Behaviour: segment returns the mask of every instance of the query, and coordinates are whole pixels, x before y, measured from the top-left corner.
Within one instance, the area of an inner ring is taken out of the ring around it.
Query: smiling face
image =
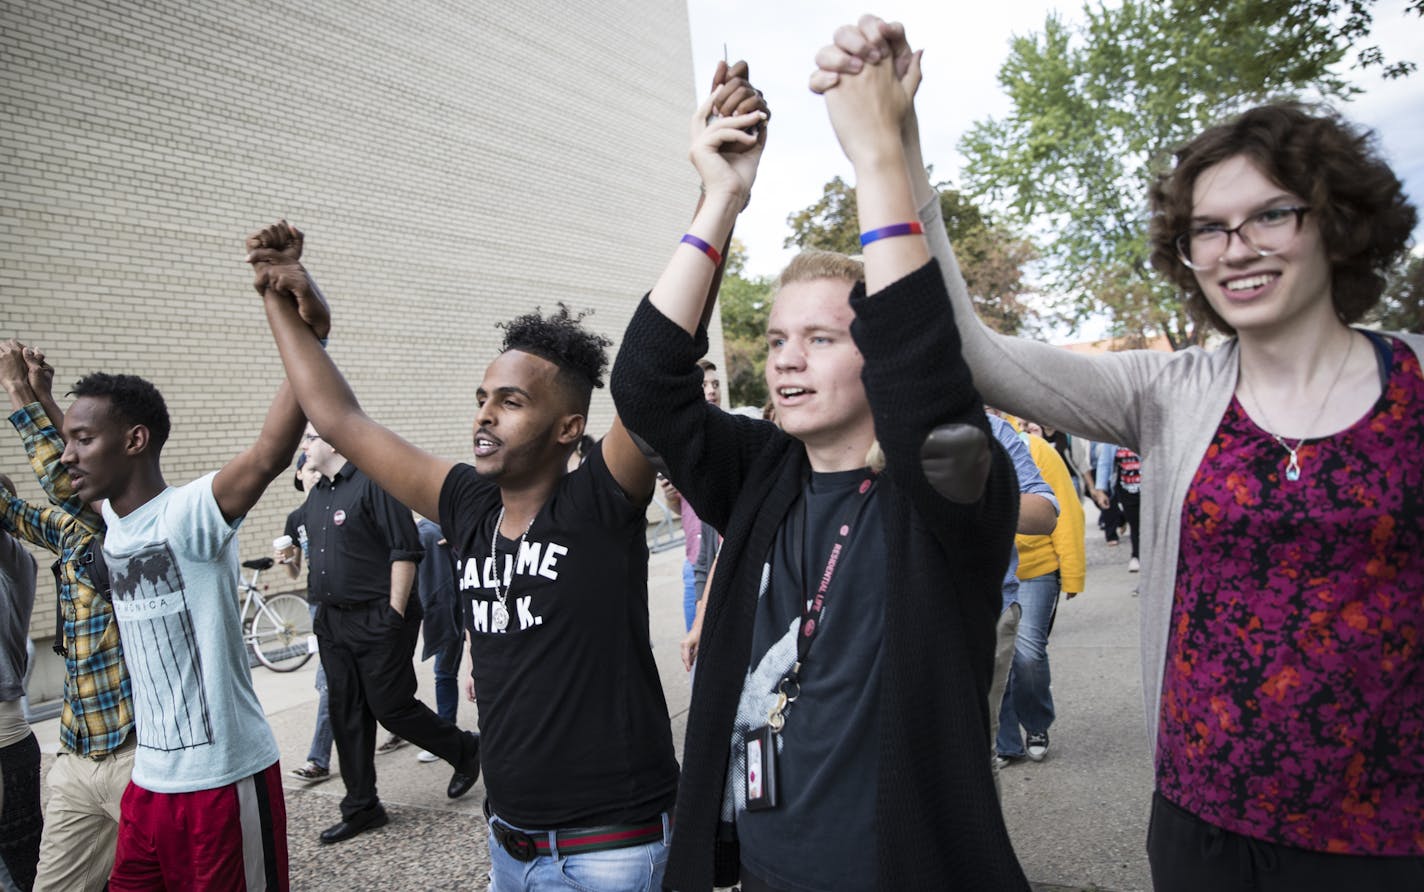
[[[1246,337],[1277,332],[1296,324],[1327,324],[1335,317],[1331,299],[1331,274],[1328,256],[1311,213],[1302,218],[1299,231],[1280,251],[1263,258],[1234,235],[1220,261],[1212,269],[1195,271],[1195,278],[1211,308],[1238,333]],[[1307,202],[1270,180],[1255,162],[1237,155],[1204,170],[1194,183],[1192,226],[1236,227],[1252,216],[1274,208],[1303,205]]]
[[[573,407],[568,390],[558,380],[558,367],[550,360],[512,348],[498,357],[489,365],[476,395],[479,406],[473,437],[476,470],[484,477],[500,480],[501,485],[520,483],[537,476],[561,473],[565,465],[569,451],[583,433],[585,416]]]
[[[874,438],[873,421],[861,376],[864,360],[851,338],[850,326],[854,316],[848,299],[853,283],[840,279],[818,278],[787,283],[777,292],[768,321],[768,356],[765,375],[778,421],[782,428],[806,444],[815,464],[816,450],[841,449],[862,458]]]
[[[128,425],[114,413],[107,397],[80,396],[66,411],[63,424],[66,445],[60,460],[69,474],[74,491],[87,502],[92,503],[117,496],[123,492],[133,472],[136,456],[147,442],[148,434],[146,427]]]

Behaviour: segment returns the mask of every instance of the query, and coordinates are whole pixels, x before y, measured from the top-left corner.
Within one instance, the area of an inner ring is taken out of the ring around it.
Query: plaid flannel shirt
[[[65,445],[41,406],[34,402],[14,412],[9,419],[22,438],[34,470],[54,505],[42,507],[8,496],[0,506],[0,524],[8,531],[59,556],[56,573],[63,616],[63,638],[67,651],[60,735],[62,745],[75,754],[101,759],[124,743],[134,724],[130,681],[123,663],[118,626],[110,603],[97,593],[88,569],[80,560],[92,542],[101,560],[97,539],[103,537],[104,520],[87,508],[75,493],[60,460]]]

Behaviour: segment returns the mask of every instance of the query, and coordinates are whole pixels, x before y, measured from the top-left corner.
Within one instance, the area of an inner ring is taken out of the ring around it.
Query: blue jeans
[[[330,768],[333,735],[329,712],[329,704],[328,687],[324,668],[319,658],[315,681],[315,688],[319,693],[316,722],[307,760],[323,768]],[[314,623],[319,606],[315,604],[309,604],[309,611]]]
[[[595,892],[660,892],[669,849],[670,827],[665,813],[663,840],[639,846],[559,857],[554,852],[525,863],[515,859],[499,845],[492,832],[487,836],[491,861],[489,892],[543,892],[547,890]],[[505,826],[515,826],[502,821]]]
[[[1021,581],[1017,596],[1022,612],[1016,635],[1013,662],[1000,710],[1000,722],[995,746],[998,753],[1008,756],[1023,756],[1026,751],[1020,727],[1032,734],[1047,732],[1055,718],[1047,644],[1056,611],[1060,589],[1059,573],[1055,571],[1044,575]]]
[[[690,631],[695,620],[697,597],[694,565],[688,561],[684,561],[683,568],[684,598],[685,631]]]
[[[463,640],[458,637],[448,643],[436,653],[434,667],[434,681],[436,705],[436,711],[439,717],[451,723],[456,723],[459,703],[458,674],[464,650]]]

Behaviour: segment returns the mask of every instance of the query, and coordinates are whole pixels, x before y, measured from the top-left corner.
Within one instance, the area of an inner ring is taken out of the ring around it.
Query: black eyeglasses
[[[1252,215],[1236,227],[1227,228],[1219,224],[1210,224],[1193,228],[1178,236],[1175,242],[1179,259],[1188,267],[1195,270],[1207,270],[1216,266],[1229,248],[1231,235],[1236,234],[1245,246],[1261,257],[1271,256],[1285,249],[1299,232],[1304,214],[1311,209],[1307,206],[1281,206],[1267,209]]]

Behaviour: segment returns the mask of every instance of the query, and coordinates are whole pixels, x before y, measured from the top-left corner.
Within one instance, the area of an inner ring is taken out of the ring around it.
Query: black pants
[[[1110,497],[1108,507],[1100,510],[1098,522],[1099,527],[1104,531],[1105,541],[1115,543],[1119,541],[1119,528],[1122,524],[1122,518],[1121,511],[1114,498]]]
[[[3,809],[0,813],[0,859],[16,887],[29,890],[35,881],[42,825],[40,770],[40,749],[34,734],[30,733],[25,738],[0,750],[0,782],[3,786]]]
[[[1130,493],[1119,488],[1114,495],[1114,501],[1118,507],[1129,528],[1131,549],[1131,557],[1139,557],[1139,548],[1140,504],[1141,498],[1140,493]]]
[[[325,604],[319,608],[314,626],[327,679],[330,718],[346,794],[341,803],[343,820],[379,805],[374,759],[376,724],[459,767],[475,756],[473,738],[443,719],[416,698],[417,682],[412,661],[422,615],[418,601],[411,597],[404,619],[383,600],[342,610]]]
[[[1424,889],[1424,857],[1361,856],[1315,852],[1258,840],[1215,827],[1154,793],[1147,845],[1154,892],[1342,892],[1395,892]]]

